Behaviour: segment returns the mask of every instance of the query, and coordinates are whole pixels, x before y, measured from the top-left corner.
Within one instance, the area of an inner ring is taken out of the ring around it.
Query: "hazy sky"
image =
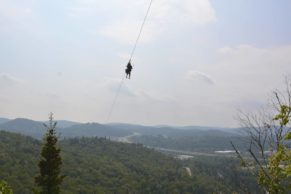
[[[238,108],[246,110],[255,110],[267,101],[272,90],[282,85],[284,75],[291,73],[291,0],[154,0],[151,11],[133,61],[134,65],[132,79],[125,82],[109,122],[124,122],[154,125],[158,124],[224,126],[236,126],[235,116]],[[65,119],[86,122],[105,122],[119,84],[135,39],[150,0],[52,0],[48,1],[38,0],[0,0],[0,116],[9,118],[24,117],[44,121],[52,110],[55,114],[56,119]]]

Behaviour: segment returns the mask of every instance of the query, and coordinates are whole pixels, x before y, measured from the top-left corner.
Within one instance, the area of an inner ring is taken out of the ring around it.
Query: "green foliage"
[[[35,182],[38,187],[35,190],[36,193],[47,194],[52,194],[52,193],[56,194],[60,193],[60,185],[62,184],[64,177],[65,176],[61,175],[61,171],[62,159],[60,155],[60,149],[57,144],[58,143],[58,139],[56,135],[56,122],[53,122],[53,118],[51,113],[50,117],[49,126],[45,125],[47,129],[47,132],[45,136],[45,142],[42,148],[41,154],[41,158],[38,165],[40,170],[40,175],[36,176],[35,178]]]
[[[284,194],[291,190],[291,149],[286,146],[284,141],[290,140],[290,132],[282,138],[277,143],[277,149],[268,159],[267,169],[260,169],[258,177],[258,181],[269,193],[273,193],[275,194],[280,193]],[[274,119],[280,123],[281,128],[285,127],[289,122],[291,108],[285,105],[281,105],[279,114],[276,115]]]
[[[13,194],[13,192],[10,186],[4,181],[0,180],[0,194]]]
[[[246,115],[242,120],[243,123],[248,131],[250,139],[250,145],[249,152],[251,159],[245,160],[242,155],[235,146],[231,143],[241,161],[241,165],[245,167],[257,177],[257,182],[264,189],[266,193],[275,194],[281,194],[290,193],[291,189],[291,150],[289,144],[290,144],[291,136],[289,127],[291,114],[291,107],[282,103],[277,92],[275,94],[279,108],[279,113],[270,121],[272,124],[265,123],[266,115],[263,119],[259,116],[250,116]],[[271,150],[270,154],[266,154],[266,148]],[[288,94],[290,95],[289,89]]]
[[[192,170],[192,174],[199,174],[199,179],[197,180],[199,185],[208,189],[208,193],[212,193],[214,191],[225,191],[222,193],[255,193],[259,194],[263,192],[257,184],[256,179],[251,173],[244,168],[239,166],[239,159],[231,157],[224,157],[202,156],[197,156],[191,159],[183,161],[184,166],[189,166]]]
[[[284,140],[289,141],[287,140],[291,140],[291,132],[290,132],[286,134]]]
[[[286,160],[286,155],[284,147],[280,145],[278,149],[269,159],[269,164],[267,168],[268,172],[268,174],[264,173],[262,169],[261,171],[260,169],[258,179],[259,184],[263,185],[269,193],[280,193],[285,194],[288,190],[286,184],[284,184],[286,180],[287,176],[284,172],[284,167],[281,166],[282,162]]]
[[[64,141],[62,145],[64,149],[64,169],[68,176],[64,183],[64,187],[72,193],[79,191],[83,193],[93,193],[99,191],[102,193],[142,193],[174,193],[185,192],[193,193],[195,190],[195,183],[186,173],[182,166],[175,160],[152,150],[147,149],[140,145],[134,144],[114,143],[102,138],[84,138],[80,139],[72,139]],[[67,160],[72,157],[76,158],[76,160]],[[73,187],[71,185],[78,185],[77,189]]]
[[[230,184],[234,178],[231,174],[234,171],[225,169],[231,162],[227,160],[217,160],[215,157],[211,158],[197,157],[201,161],[194,163],[184,163],[171,157],[165,155],[137,144],[128,144],[113,142],[103,138],[82,138],[80,139],[67,139],[60,141],[61,153],[63,160],[63,172],[66,176],[61,187],[62,193],[67,194],[78,193],[89,194],[93,193],[104,194],[122,193],[156,194],[217,193],[231,193],[231,191],[239,191],[236,184]],[[5,157],[0,157],[0,179],[4,179],[8,181],[16,194],[30,194],[34,185],[33,180],[33,176],[37,171],[38,152],[40,152],[41,144],[38,140],[16,134],[0,131],[0,154]],[[253,179],[242,171],[237,172],[246,178],[246,182],[253,183]],[[185,166],[188,166],[192,171],[192,178],[186,173]],[[224,179],[217,177],[217,171],[223,174]],[[255,187],[249,186],[255,190]]]
[[[290,115],[291,109],[291,107],[290,107],[286,105],[282,105],[280,106],[280,110],[279,114],[277,114],[274,118],[274,120],[279,121],[281,126],[286,126],[289,122]]]
[[[20,135],[3,131],[0,131],[0,180],[2,179],[7,181],[13,189],[14,193],[26,194],[30,194],[34,184],[34,176],[37,172],[37,159],[39,155],[41,144],[38,140],[33,139],[33,138]]]

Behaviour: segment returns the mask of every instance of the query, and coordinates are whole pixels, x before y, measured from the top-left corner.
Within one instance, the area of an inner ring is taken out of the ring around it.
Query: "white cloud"
[[[187,72],[186,76],[185,76],[187,80],[202,82],[208,84],[213,85],[215,83],[212,78],[208,75],[204,73],[198,71],[194,71],[192,70],[188,72]]]
[[[199,71],[188,71],[184,78],[189,81],[180,82],[176,84],[174,92],[178,100],[179,98],[177,112],[181,113],[181,120],[187,121],[198,124],[205,125],[235,126],[238,124],[234,117],[237,113],[237,109],[248,110],[254,111],[259,107],[268,102],[272,91],[276,89],[284,89],[284,76],[291,73],[291,45],[266,48],[245,44],[232,47],[226,47],[218,49],[216,56],[210,55],[216,60],[212,63],[207,64],[203,63],[196,63],[192,68],[199,69]],[[206,85],[215,83],[215,87],[205,87]],[[202,85],[201,83],[208,83]]]
[[[23,82],[22,80],[11,75],[6,73],[0,73],[0,86],[3,87],[9,87],[17,85],[22,83]]]
[[[184,23],[196,25],[201,25],[206,24],[212,22],[216,20],[215,11],[211,4],[209,0],[186,0],[182,1],[178,0],[160,0],[162,1],[158,1],[154,2],[153,8],[153,12],[152,17],[157,20],[163,21],[169,23],[174,23],[172,22],[179,23]]]
[[[4,17],[4,18],[19,22],[32,15],[32,10],[29,6],[31,5],[24,5],[21,3],[17,3],[4,0],[5,1],[0,1],[0,16]]]
[[[118,53],[117,56],[124,60],[128,60],[130,58],[130,54],[126,53]],[[135,58],[135,60],[136,60],[136,59]]]
[[[262,48],[244,44],[233,47],[226,47],[218,49],[218,60],[213,64],[208,65],[203,69],[215,77],[219,85],[224,88],[225,92],[229,91],[229,93],[233,92],[232,95],[239,96],[240,99],[254,99],[262,98],[263,95],[267,95],[267,93],[276,88],[282,83],[284,75],[285,75],[291,72],[291,45],[289,45],[278,47]]]
[[[140,92],[137,92],[138,96],[141,101],[146,101],[150,103],[155,102],[164,104],[171,103],[175,103],[176,101],[177,100],[173,97],[168,95],[159,94],[151,92],[142,91],[138,91]]]
[[[77,1],[76,4],[68,9],[69,11],[68,15],[75,18],[86,18],[96,16],[96,20],[102,18],[103,22],[99,22],[97,31],[106,36],[122,43],[131,44],[135,41],[150,1],[148,0],[109,0],[105,2],[95,1]],[[178,26],[180,28],[185,25],[188,26],[198,26],[210,23],[216,20],[215,11],[210,2],[210,0],[160,0],[158,1],[153,1],[152,7],[147,21],[145,25],[143,35],[141,41],[143,43],[147,43],[154,40],[165,31]],[[113,14],[108,15],[108,11]]]
[[[0,33],[4,32],[12,36],[14,35],[18,37],[17,44],[21,45],[20,42],[27,39],[23,37],[28,37],[30,36],[36,39],[41,37],[48,32],[46,28],[47,27],[39,16],[36,10],[40,7],[35,4],[39,1],[34,0],[20,1],[0,0],[0,19],[1,17],[0,24]]]
[[[133,44],[134,44],[135,41],[139,32],[139,28],[141,24],[141,22],[136,20],[129,19],[125,19],[123,20],[118,22],[112,23],[103,27],[100,31],[102,34],[113,39],[122,43]],[[154,23],[150,22],[151,23],[148,23],[146,28],[144,28],[142,39],[140,39],[140,43],[146,43],[151,41],[155,39],[159,33],[159,28]]]
[[[130,100],[137,103],[137,102],[148,103],[172,103],[176,102],[176,100],[173,96],[162,94],[158,92],[148,91],[143,90],[134,88],[133,86],[130,86],[126,84],[126,80],[115,79],[111,78],[106,78],[103,83],[98,87],[102,88],[106,88],[112,93],[110,94],[116,95],[119,91],[121,96],[132,98]],[[125,99],[126,102],[129,99]]]
[[[217,64],[212,66],[212,70],[218,76],[223,80],[229,79],[233,79],[233,81],[229,80],[231,85],[235,82],[240,86],[249,86],[249,89],[255,88],[260,89],[268,87],[274,87],[282,81],[282,76],[287,73],[291,73],[291,46],[285,46],[269,48],[261,48],[250,45],[240,45],[235,47],[228,47],[222,48],[218,50],[219,58],[220,62]],[[262,88],[258,88],[259,84]]]
[[[103,87],[108,88],[111,92],[115,94],[119,92],[120,94],[131,97],[135,97],[136,95],[136,91],[135,91],[124,84],[124,80],[110,78],[106,78],[104,82],[105,83],[100,86]]]

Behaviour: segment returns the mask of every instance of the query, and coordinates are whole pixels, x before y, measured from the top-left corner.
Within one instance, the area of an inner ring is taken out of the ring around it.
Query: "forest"
[[[61,153],[63,160],[63,172],[65,176],[64,182],[61,187],[62,193],[104,193],[108,194],[112,193],[151,193],[155,194],[206,193],[245,193],[242,188],[247,188],[258,193],[260,192],[254,177],[244,170],[239,167],[239,161],[234,158],[222,158],[196,157],[189,160],[179,160],[172,157],[147,148],[140,144],[132,144],[113,142],[108,139],[102,138],[93,137],[89,138],[79,138],[65,139],[60,141]],[[6,181],[12,188],[15,194],[30,194],[34,186],[34,178],[38,172],[37,163],[41,146],[41,141],[30,137],[10,132],[0,131],[0,179]],[[191,177],[184,168],[189,167],[192,172]]]

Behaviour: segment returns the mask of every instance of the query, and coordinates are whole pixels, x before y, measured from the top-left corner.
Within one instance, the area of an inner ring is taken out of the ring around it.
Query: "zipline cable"
[[[140,29],[138,36],[136,40],[132,51],[130,57],[129,61],[131,61],[133,57],[138,43],[142,34],[144,26],[149,14],[153,1],[154,0],[151,0],[145,16]]]
[[[136,40],[129,59],[129,63],[131,61],[135,53],[137,46],[142,34],[146,21],[150,12],[150,10],[152,6],[153,0],[150,0],[150,1],[146,14],[144,18],[141,26]],[[115,106],[121,90],[122,86],[124,83],[125,79],[125,75],[124,75],[120,83],[115,96],[113,100],[113,102],[110,108],[106,121],[107,124],[108,122],[111,117],[113,110]]]
[[[112,113],[117,101],[120,91],[125,79],[125,75],[124,75],[120,83],[115,96],[112,104],[109,111],[106,121],[107,124],[110,118]]]

